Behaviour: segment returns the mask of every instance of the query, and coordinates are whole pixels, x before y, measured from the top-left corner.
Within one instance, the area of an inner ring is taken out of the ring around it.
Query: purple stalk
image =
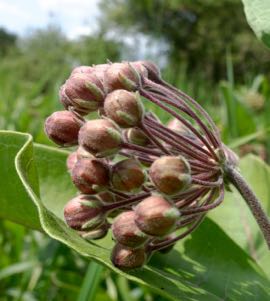
[[[214,158],[218,158],[217,157],[214,151],[206,139],[186,120],[181,116],[178,114],[173,110],[165,105],[161,102],[155,98],[145,90],[141,89],[140,91],[141,95],[145,97],[169,113],[173,116],[180,121],[196,135],[203,143],[208,149],[211,153]]]
[[[219,144],[216,139],[212,132],[208,129],[206,125],[202,122],[200,117],[196,115],[196,113],[189,108],[183,101],[183,99],[177,97],[177,95],[173,94],[172,97],[177,98],[179,102],[181,102],[182,105],[177,104],[174,100],[167,97],[169,93],[163,94],[165,96],[160,95],[159,91],[158,90],[159,85],[153,83],[153,82],[151,83],[157,86],[157,93],[151,92],[150,93],[155,95],[158,99],[163,101],[172,106],[180,110],[184,113],[188,115],[194,120],[197,122],[200,127],[204,132],[208,138],[209,140],[215,148],[219,147]]]
[[[201,215],[200,215],[191,227],[187,230],[181,234],[172,239],[156,244],[149,244],[147,248],[147,251],[152,252],[150,251],[155,251],[163,249],[167,247],[181,239],[182,239],[188,235],[196,229],[202,221],[205,215],[203,214]]]
[[[221,147],[222,149],[222,143],[220,138],[219,131],[217,127],[210,116],[209,115],[194,99],[182,91],[181,91],[168,83],[165,81],[161,79],[160,78],[159,83],[162,85],[166,87],[177,94],[178,95],[185,98],[188,101],[205,117],[209,124],[211,126],[215,133],[215,137],[218,143],[220,149]]]
[[[196,214],[206,212],[217,207],[217,206],[221,204],[224,198],[224,186],[222,185],[220,192],[220,194],[217,199],[215,199],[211,204],[207,204],[210,202],[214,195],[214,189],[211,193],[209,197],[205,203],[205,205],[200,206],[200,207],[188,209],[185,209],[181,211],[181,215],[185,215]]]
[[[133,196],[129,198],[124,200],[117,203],[114,203],[106,205],[103,206],[105,212],[108,212],[117,209],[119,209],[126,206],[134,203],[151,195],[151,193],[149,192],[145,192],[138,195],[134,196]]]
[[[144,118],[150,123],[154,125],[160,129],[166,131],[166,133],[172,137],[175,137],[172,139],[179,139],[179,140],[184,142],[188,145],[190,145],[194,147],[197,151],[205,154],[212,157],[212,155],[208,150],[203,148],[202,146],[195,142],[191,139],[172,130],[164,126],[163,124],[159,123],[155,120],[151,119],[147,116]]]
[[[204,154],[201,154],[196,151],[196,149],[193,149],[183,143],[179,140],[174,140],[169,136],[169,132],[167,133],[161,128],[157,129],[157,128],[146,121],[145,120],[145,125],[150,127],[152,129],[149,131],[153,131],[155,135],[161,139],[165,142],[173,147],[179,151],[189,156],[204,162],[207,164],[210,162],[208,157]]]

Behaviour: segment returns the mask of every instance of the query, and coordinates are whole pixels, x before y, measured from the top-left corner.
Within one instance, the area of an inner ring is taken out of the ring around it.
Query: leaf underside
[[[0,131],[0,173],[1,177],[0,186],[0,217],[4,218],[31,228],[43,231],[53,238],[67,245],[79,253],[104,265],[117,273],[126,277],[131,280],[149,287],[171,300],[198,300],[202,301],[229,300],[267,300],[270,293],[270,281],[261,267],[269,266],[269,255],[255,224],[251,224],[250,229],[252,236],[247,244],[246,232],[242,231],[243,225],[238,214],[242,212],[240,198],[236,192],[228,194],[225,203],[218,208],[215,215],[205,219],[199,228],[190,236],[177,244],[171,252],[165,255],[155,254],[145,267],[128,273],[119,270],[112,265],[110,259],[110,253],[113,246],[113,242],[110,235],[101,240],[88,242],[79,237],[72,229],[68,228],[63,220],[63,207],[68,200],[76,195],[76,191],[71,182],[65,163],[68,152],[63,150],[40,145],[33,145],[31,135],[6,131]],[[264,164],[254,157],[249,157],[241,162],[242,169],[260,170],[254,177],[260,180],[260,187],[255,189],[259,196],[265,194],[267,183],[270,174],[268,168]],[[257,263],[248,253],[252,241],[254,250],[249,253],[257,257]],[[249,215],[242,220],[247,224],[252,219]],[[264,197],[265,205],[269,197],[269,195]]]
[[[270,1],[268,0],[242,0],[244,5],[244,8],[247,20],[250,26],[253,30],[257,36],[266,46],[270,48]]]

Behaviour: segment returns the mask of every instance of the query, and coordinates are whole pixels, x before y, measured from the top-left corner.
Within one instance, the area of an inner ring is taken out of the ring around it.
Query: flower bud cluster
[[[67,225],[76,231],[83,238],[87,240],[103,238],[111,230],[115,244],[110,257],[114,265],[121,269],[127,270],[142,267],[154,251],[169,251],[179,239],[183,238],[195,229],[207,211],[217,206],[223,200],[223,182],[221,178],[220,162],[224,156],[222,145],[212,123],[206,125],[202,121],[202,108],[196,110],[187,104],[188,96],[170,86],[161,79],[159,69],[151,62],[139,61],[135,62],[112,63],[93,66],[83,66],[75,68],[68,79],[60,89],[60,101],[66,110],[53,113],[45,122],[45,132],[52,141],[63,147],[75,146],[67,159],[67,169],[79,194],[69,201],[64,208],[64,215]],[[155,104],[176,118],[165,127],[153,113],[144,111],[144,103],[148,101]],[[89,120],[87,115],[92,112],[97,112],[99,118]],[[186,114],[189,118],[182,118]],[[193,119],[194,124],[189,121]]]

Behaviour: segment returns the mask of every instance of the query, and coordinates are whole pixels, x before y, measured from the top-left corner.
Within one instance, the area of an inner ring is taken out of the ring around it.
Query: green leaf
[[[136,282],[149,287],[171,300],[186,300],[215,301],[223,299],[230,300],[267,300],[270,293],[270,282],[262,270],[250,256],[244,251],[210,219],[206,219],[196,231],[189,237],[181,242],[167,255],[154,254],[148,265],[143,268],[127,273],[120,271],[111,264],[110,255],[113,244],[110,234],[103,240],[89,242],[85,241],[74,231],[66,226],[62,213],[64,204],[76,193],[65,167],[67,152],[61,150],[39,145],[33,146],[30,135],[11,132],[0,132],[0,156],[1,166],[0,173],[2,177],[0,195],[0,203],[4,210],[0,216],[37,229],[41,227],[48,235],[72,248],[81,254],[102,264],[121,275]],[[36,207],[40,221],[37,221]],[[22,212],[18,208],[23,208]]]
[[[96,293],[99,283],[102,274],[103,268],[100,264],[97,263],[92,261],[89,264],[82,286],[78,297],[78,301],[94,301],[96,297]]]
[[[223,204],[211,212],[210,216],[236,243],[247,251],[259,263],[266,273],[270,276],[270,253],[265,242],[258,226],[254,218],[249,209],[240,195],[234,188],[232,192],[226,194]],[[270,216],[270,168],[261,160],[253,155],[249,155],[241,160],[240,167],[241,172],[261,202],[268,215]]]
[[[242,0],[244,5],[244,8],[247,20],[249,24],[259,39],[263,41],[264,42],[266,46],[270,47],[270,1],[268,0]]]

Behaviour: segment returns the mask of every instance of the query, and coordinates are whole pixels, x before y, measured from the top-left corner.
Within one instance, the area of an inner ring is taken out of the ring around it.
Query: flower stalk
[[[226,169],[226,174],[229,180],[239,192],[242,196],[251,211],[259,226],[267,244],[270,251],[270,220],[268,216],[266,214],[260,202],[246,181],[236,168],[231,166],[227,166]]]

